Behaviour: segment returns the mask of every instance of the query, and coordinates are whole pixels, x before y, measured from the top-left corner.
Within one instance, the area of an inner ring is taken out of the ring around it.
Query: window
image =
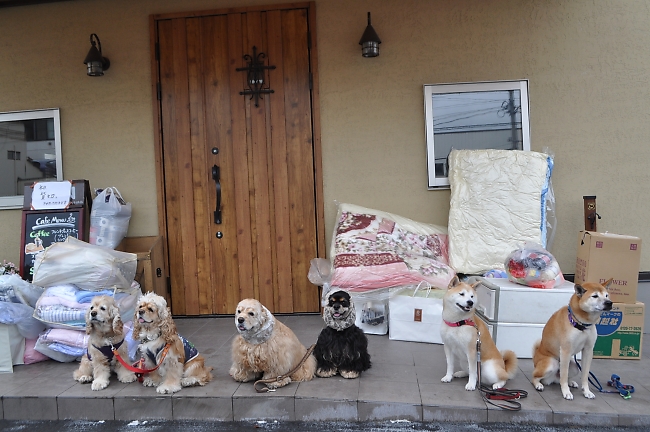
[[[424,90],[428,180],[428,189],[448,188],[448,155],[452,149],[487,149],[530,150],[530,142],[528,105],[528,80],[508,81],[469,83],[425,85]]]
[[[0,209],[7,208],[21,208],[23,203],[24,186],[28,186],[37,181],[63,181],[61,151],[60,118],[58,109],[39,110],[0,113],[0,155],[7,154],[7,159],[0,158]]]

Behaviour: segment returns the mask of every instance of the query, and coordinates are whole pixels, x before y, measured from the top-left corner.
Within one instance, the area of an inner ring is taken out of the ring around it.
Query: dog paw
[[[583,389],[583,393],[584,397],[589,399],[593,399],[595,398],[595,394],[588,389]]]
[[[137,376],[134,374],[128,374],[130,375],[125,375],[118,377],[118,380],[123,383],[129,383],[133,382],[137,380]]]
[[[161,385],[156,388],[156,392],[160,394],[172,394],[181,390],[181,386],[179,385],[163,385],[165,384]]]
[[[358,377],[359,377],[360,373],[357,371],[340,371],[340,373],[343,378],[350,379],[354,379]]]
[[[570,381],[568,384],[570,387],[575,388],[579,388],[579,387],[578,383],[574,381]]]
[[[452,376],[450,375],[446,375],[441,379],[441,383],[442,382],[448,383],[452,381]]]
[[[152,387],[157,385],[157,383],[153,380],[150,378],[145,378],[143,381],[143,385],[148,387]]]
[[[194,377],[186,377],[181,379],[181,386],[184,387],[189,387],[197,385],[200,385],[200,382],[198,378]]]
[[[571,400],[573,400],[573,396],[571,392],[568,390],[564,391],[563,389],[562,392],[564,399]]]
[[[316,371],[316,375],[323,378],[327,378],[336,375],[337,371],[334,367],[334,369],[326,369],[318,368]]]
[[[476,383],[474,382],[468,382],[465,387],[466,390],[469,391],[474,391],[476,388]]]
[[[92,383],[91,388],[92,390],[97,391],[105,389],[108,386],[109,382],[107,381],[98,380],[94,380]]]
[[[494,383],[492,387],[493,390],[496,390],[504,387],[506,383],[506,381],[499,381],[501,382]]]
[[[453,377],[456,378],[463,378],[468,376],[470,374],[466,371],[464,371],[460,370],[462,371],[458,371],[454,373],[453,372]]]
[[[83,384],[92,382],[93,381],[93,377],[89,375],[82,375],[74,378],[78,381],[78,382]]]
[[[535,384],[535,389],[540,392],[544,390],[544,385],[541,383],[537,383],[539,384]]]

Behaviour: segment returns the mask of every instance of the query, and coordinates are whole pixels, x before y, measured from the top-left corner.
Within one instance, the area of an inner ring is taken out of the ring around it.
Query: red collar
[[[451,327],[459,327],[465,325],[476,326],[476,325],[473,320],[468,319],[467,320],[463,320],[456,322],[453,323],[445,320],[443,320],[445,324],[446,324]]]

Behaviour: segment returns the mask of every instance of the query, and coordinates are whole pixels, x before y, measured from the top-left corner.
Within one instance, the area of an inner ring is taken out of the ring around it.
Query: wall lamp
[[[371,15],[368,11],[368,24],[363,34],[359,43],[362,47],[362,57],[375,57],[379,55],[379,45],[381,41],[378,36],[371,24]]]
[[[93,33],[90,36],[91,47],[84,61],[87,66],[87,72],[88,76],[103,76],[105,70],[108,70],[110,66],[110,62],[108,58],[102,56],[102,52],[101,43],[97,35]]]

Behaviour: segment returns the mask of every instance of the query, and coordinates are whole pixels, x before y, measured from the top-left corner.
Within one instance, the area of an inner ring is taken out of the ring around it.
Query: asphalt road
[[[375,423],[369,422],[281,422],[277,421],[225,422],[177,421],[78,421],[14,421],[0,420],[0,430],[10,432],[154,432],[160,431],[183,432],[243,432],[247,431],[272,432],[300,432],[304,431],[315,432],[418,432],[524,432],[591,432],[595,430],[613,432],[646,432],[648,427],[596,427],[529,425],[513,424],[429,423],[417,423],[405,421],[393,421]]]

